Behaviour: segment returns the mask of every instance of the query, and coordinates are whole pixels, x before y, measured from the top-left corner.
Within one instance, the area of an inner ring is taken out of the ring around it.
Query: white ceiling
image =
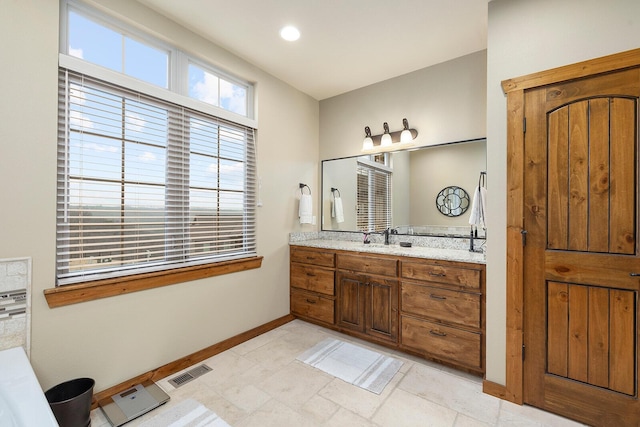
[[[461,56],[484,49],[487,45],[487,5],[490,0],[179,0],[137,0],[142,3],[282,80],[318,100],[327,98]],[[279,36],[280,28],[288,24],[298,26],[302,37],[296,42],[283,41]]]

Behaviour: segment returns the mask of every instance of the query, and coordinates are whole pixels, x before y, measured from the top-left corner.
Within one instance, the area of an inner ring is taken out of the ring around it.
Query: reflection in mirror
[[[322,161],[322,221],[321,226],[323,231],[379,232],[391,227],[397,230],[399,234],[444,235],[457,235],[468,237],[470,229],[469,222],[470,209],[457,209],[454,216],[443,215],[438,208],[437,199],[441,189],[448,187],[457,187],[472,196],[479,181],[479,173],[486,170],[486,138],[394,152],[329,160]]]

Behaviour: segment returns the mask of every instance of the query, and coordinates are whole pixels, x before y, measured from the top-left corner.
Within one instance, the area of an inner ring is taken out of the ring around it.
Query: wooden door
[[[381,278],[367,277],[366,282],[368,295],[366,301],[367,305],[366,322],[366,328],[365,332],[370,336],[393,342],[397,342],[398,330],[398,281],[394,279],[385,279]]]
[[[637,68],[525,91],[524,112],[526,117],[524,159],[524,227],[527,233],[524,251],[524,402],[593,425],[612,426],[639,425],[638,382],[638,299],[640,264],[638,253],[638,100],[640,94],[640,73]]]
[[[365,326],[365,308],[366,288],[362,279],[361,275],[343,272],[338,272],[337,277],[337,321],[338,326],[354,330],[360,332],[364,332]]]

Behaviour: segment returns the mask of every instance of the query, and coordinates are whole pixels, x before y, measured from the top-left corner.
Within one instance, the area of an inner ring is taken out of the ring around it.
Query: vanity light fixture
[[[383,127],[384,133],[380,135],[372,135],[369,126],[365,126],[365,136],[362,149],[363,152],[378,152],[391,151],[397,148],[406,148],[417,137],[418,133],[416,129],[410,129],[407,119],[403,118],[403,130],[394,132],[389,132],[389,127],[387,122],[384,122]]]

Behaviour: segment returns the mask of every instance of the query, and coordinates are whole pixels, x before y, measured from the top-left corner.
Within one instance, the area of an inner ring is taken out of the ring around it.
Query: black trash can
[[[78,378],[57,385],[45,392],[45,396],[60,427],[86,427],[90,425],[90,417],[91,405],[93,394],[94,380],[90,378]]]

